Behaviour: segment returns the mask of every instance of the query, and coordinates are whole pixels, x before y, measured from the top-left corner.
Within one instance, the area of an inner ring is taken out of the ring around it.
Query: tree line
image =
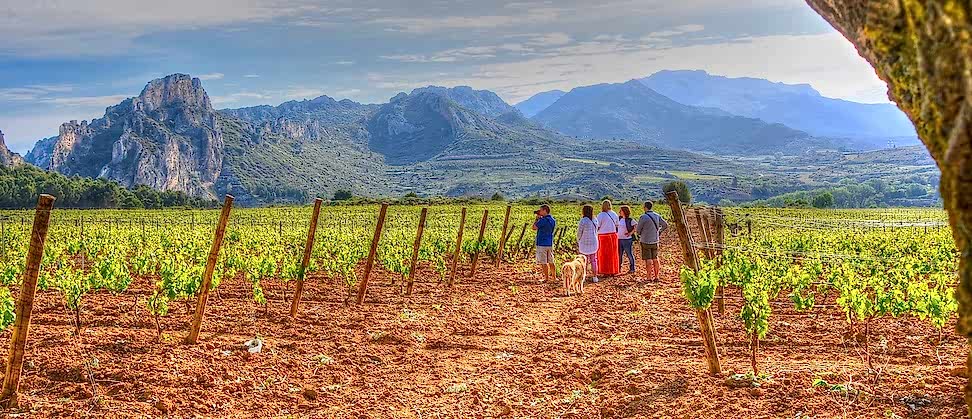
[[[129,190],[115,182],[104,179],[93,179],[74,176],[70,177],[53,172],[47,172],[33,166],[24,164],[13,167],[0,167],[0,209],[18,209],[35,207],[39,194],[51,194],[57,198],[57,208],[102,208],[151,209],[177,207],[210,208],[217,207],[217,201],[190,196],[181,192],[155,190],[147,186],[139,186]]]

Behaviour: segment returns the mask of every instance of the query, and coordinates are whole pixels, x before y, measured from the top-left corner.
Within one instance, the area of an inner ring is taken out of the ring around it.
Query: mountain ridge
[[[766,191],[799,188],[804,181],[787,177],[772,181],[784,185],[747,192],[738,188],[736,178],[752,176],[747,166],[715,155],[754,153],[771,171],[774,151],[795,158],[814,150],[840,150],[838,142],[815,138],[786,126],[738,116],[715,108],[695,107],[678,103],[635,80],[577,88],[559,97],[551,107],[565,112],[560,118],[529,118],[494,93],[463,86],[452,88],[433,86],[401,92],[385,104],[365,104],[323,96],[278,104],[214,110],[200,80],[181,73],[150,81],[139,95],[108,108],[101,119],[61,124],[58,135],[39,141],[26,157],[28,162],[66,175],[105,178],[125,186],[146,185],[159,190],[175,190],[210,199],[222,193],[232,193],[241,205],[307,201],[310,196],[326,196],[342,188],[361,196],[389,196],[414,192],[422,195],[481,196],[500,192],[506,196],[629,196],[655,193],[661,182],[691,175],[699,198],[766,196]],[[596,127],[594,116],[610,122],[605,127]],[[600,139],[594,146],[589,141],[592,136]]]
[[[676,101],[687,105],[717,108],[736,115],[760,119],[773,123],[780,123],[816,136],[866,138],[913,137],[917,134],[910,120],[894,104],[867,104],[825,97],[807,84],[792,85],[755,78],[735,78],[713,75],[701,70],[663,70],[639,80],[647,86]]]
[[[575,88],[532,118],[545,126],[572,136],[588,138],[622,138],[639,142],[643,144],[696,151],[739,153],[760,151],[764,152],[782,148],[791,143],[809,138],[809,134],[778,124],[771,124],[757,119],[723,115],[709,110],[678,103],[635,80],[622,83],[607,83]]]

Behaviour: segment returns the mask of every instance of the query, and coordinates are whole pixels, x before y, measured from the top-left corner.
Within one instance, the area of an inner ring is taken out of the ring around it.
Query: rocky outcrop
[[[482,115],[489,117],[494,117],[514,111],[513,107],[505,102],[497,95],[493,92],[488,90],[476,90],[468,86],[459,86],[451,88],[436,86],[429,86],[424,88],[414,89],[411,94],[430,93],[446,97],[462,107]]]
[[[49,169],[51,165],[51,157],[59,136],[55,136],[39,140],[34,146],[23,158],[26,162],[41,168]]]
[[[18,165],[23,163],[23,159],[17,154],[12,152],[7,148],[2,131],[0,131],[0,166],[7,167]]]
[[[107,109],[104,117],[90,122],[71,121],[62,125],[55,140],[41,143],[31,152],[32,160],[46,168],[63,174],[106,178],[117,181],[124,186],[146,185],[161,190],[181,191],[196,196],[214,196],[213,186],[222,169],[224,144],[216,113],[199,79],[182,74],[174,74],[148,83],[139,96],[129,99]]]

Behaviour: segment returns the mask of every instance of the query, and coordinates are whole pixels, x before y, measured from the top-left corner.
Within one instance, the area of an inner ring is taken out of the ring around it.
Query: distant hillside
[[[726,154],[770,153],[783,150],[792,151],[795,144],[809,144],[809,134],[778,124],[770,124],[757,119],[725,115],[711,110],[680,104],[658,93],[636,80],[625,83],[607,84],[575,88],[533,118],[548,128],[581,138],[616,138],[632,140],[649,145]]]
[[[486,113],[477,112],[453,100],[452,95],[442,90],[418,89],[409,95],[397,95],[390,103],[383,105],[367,122],[371,149],[384,155],[388,163],[395,165],[409,164],[434,159],[460,159],[474,157],[505,157],[537,150],[545,150],[553,144],[570,140],[551,132],[539,129],[514,113],[491,118],[488,114],[495,114],[498,109],[491,109]]]
[[[913,138],[917,135],[910,120],[894,104],[865,104],[824,97],[809,85],[789,85],[756,78],[733,78],[711,75],[703,71],[662,71],[640,80],[648,87],[676,101],[687,105],[717,108],[736,115],[761,119],[768,122],[780,123],[816,136],[836,137],[873,138],[875,144],[883,146],[889,137],[904,137]]]
[[[386,168],[381,155],[368,149],[368,134],[362,122],[376,110],[376,106],[359,104],[349,100],[337,101],[325,95],[315,99],[287,102],[277,106],[262,106],[238,109],[221,110],[219,121],[225,140],[225,162],[222,175],[216,186],[217,191],[231,192],[244,201],[261,202],[304,201],[315,195],[328,196],[338,189],[348,189],[359,195],[374,195],[391,194],[394,190],[392,183],[385,175]]]
[[[526,100],[515,105],[515,106],[525,117],[532,117],[544,110],[554,103],[566,94],[566,92],[559,90],[552,90],[550,91],[542,92],[535,95]]]

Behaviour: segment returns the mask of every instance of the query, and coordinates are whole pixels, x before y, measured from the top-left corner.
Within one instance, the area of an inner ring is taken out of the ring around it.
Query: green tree
[[[352,192],[349,190],[342,189],[336,191],[333,196],[333,200],[336,201],[343,201],[351,199],[353,196]]]
[[[690,204],[692,200],[692,196],[690,191],[688,187],[684,182],[675,180],[668,182],[663,185],[663,192],[667,194],[669,192],[673,190],[677,192],[680,201],[685,204]]]
[[[834,195],[830,192],[823,192],[813,197],[812,204],[814,208],[833,208],[835,204]]]

